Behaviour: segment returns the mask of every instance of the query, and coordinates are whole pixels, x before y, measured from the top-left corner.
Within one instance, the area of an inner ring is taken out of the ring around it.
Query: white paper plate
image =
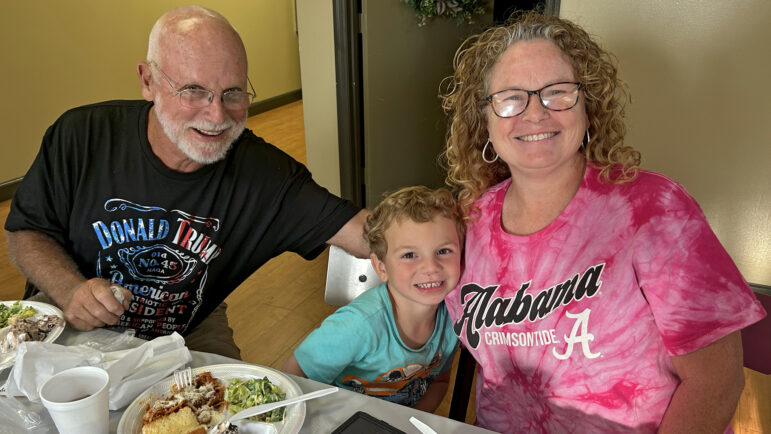
[[[282,373],[271,368],[255,365],[233,364],[219,364],[192,369],[194,374],[209,371],[213,377],[220,379],[226,386],[231,378],[261,378],[266,377],[284,391],[287,399],[301,395],[302,391],[294,380]],[[121,418],[117,430],[117,434],[140,434],[142,427],[142,418],[144,414],[146,404],[153,400],[168,394],[173,381],[173,377],[169,377],[152,386],[136,398],[127,408]],[[287,407],[283,421],[269,424],[274,427],[279,434],[294,434],[298,433],[304,421],[306,410],[305,401]]]
[[[30,306],[36,309],[37,311],[33,318],[46,315],[56,315],[63,319],[63,312],[57,307],[46,303],[21,300],[20,303],[22,307]],[[0,353],[0,370],[11,367],[15,362],[16,350],[5,353]],[[64,329],[64,325],[53,328],[42,342],[53,342],[57,339]],[[0,343],[4,340],[10,329],[10,326],[0,329]],[[13,305],[16,301],[0,301],[0,304],[9,306]]]

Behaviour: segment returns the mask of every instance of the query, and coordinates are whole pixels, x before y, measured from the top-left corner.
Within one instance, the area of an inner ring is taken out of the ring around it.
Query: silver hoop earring
[[[498,158],[499,156],[495,151],[493,147],[492,150],[495,155],[495,157],[491,160],[486,157],[488,145],[492,144],[489,138],[488,139],[484,146],[482,150],[482,160],[489,164],[494,163]]]
[[[585,140],[582,144],[581,146],[585,148],[589,143],[590,141],[590,136],[588,128],[585,133]]]

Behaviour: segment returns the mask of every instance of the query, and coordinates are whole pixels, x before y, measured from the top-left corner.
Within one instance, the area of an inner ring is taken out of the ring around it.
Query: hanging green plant
[[[437,16],[442,16],[454,18],[461,22],[463,21],[471,23],[474,15],[485,14],[484,0],[404,0],[415,12],[418,22],[418,26],[425,26],[430,18]]]

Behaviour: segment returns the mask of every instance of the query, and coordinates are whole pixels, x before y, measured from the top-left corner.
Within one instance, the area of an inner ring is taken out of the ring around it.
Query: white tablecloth
[[[414,416],[425,423],[439,433],[489,433],[489,431],[450,419],[341,389],[333,394],[307,401],[305,421],[300,433],[304,434],[317,433],[329,433],[358,411],[362,411],[382,420],[407,433],[420,433],[409,421],[410,417]],[[247,363],[215,354],[192,351],[192,367],[232,363]],[[78,332],[67,328],[55,343],[66,345],[73,345],[87,341],[91,333],[113,333],[106,330],[99,330],[92,332]],[[25,399],[19,399],[29,410],[38,412],[43,419],[43,426],[34,433],[57,432],[45,409],[40,404],[30,403]],[[328,385],[296,376],[290,375],[305,393],[328,387]],[[115,434],[123,411],[110,411],[110,432]],[[0,434],[20,432],[26,431],[15,431],[0,424]],[[4,382],[7,375],[7,370],[0,375],[0,381]],[[133,342],[137,347],[144,341],[136,338]],[[0,397],[0,405],[3,405],[2,401],[10,398]]]

